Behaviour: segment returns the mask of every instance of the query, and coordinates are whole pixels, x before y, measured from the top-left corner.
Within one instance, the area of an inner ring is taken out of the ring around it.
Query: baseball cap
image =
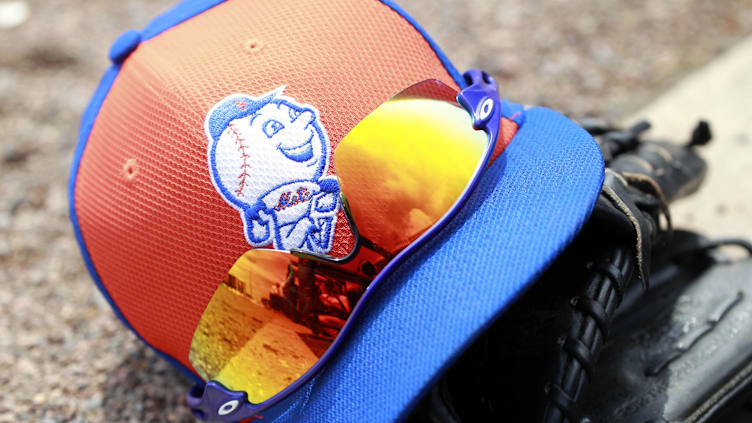
[[[217,104],[237,92],[259,97],[281,88],[288,99],[315,107],[332,148],[371,111],[402,89],[429,78],[458,89],[467,83],[418,24],[395,4],[379,0],[310,2],[278,1],[183,1],[142,30],[125,32],[109,51],[112,62],[83,117],[70,180],[71,219],[88,271],[118,317],[143,341],[194,381],[202,382],[188,359],[191,341],[202,314],[227,270],[252,244],[242,216],[219,193],[207,166],[206,116]],[[593,139],[569,119],[546,108],[527,108],[504,101],[500,144],[506,147],[485,172],[467,204],[434,239],[396,267],[369,300],[334,360],[275,410],[276,421],[393,421],[405,412],[465,347],[529,285],[573,238],[587,218],[600,191],[604,163]],[[348,226],[338,223],[332,232],[331,254],[344,256],[352,246]],[[248,176],[254,181],[274,179],[278,168]],[[324,173],[335,174],[331,162]]]

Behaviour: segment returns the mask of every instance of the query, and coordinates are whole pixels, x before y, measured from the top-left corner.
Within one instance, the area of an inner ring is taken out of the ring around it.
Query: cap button
[[[118,64],[122,63],[138,46],[141,43],[142,39],[140,32],[133,30],[129,30],[121,35],[113,44],[110,50],[109,55],[110,60],[115,63]]]

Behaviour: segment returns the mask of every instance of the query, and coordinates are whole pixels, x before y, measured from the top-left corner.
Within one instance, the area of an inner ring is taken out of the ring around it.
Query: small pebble
[[[23,1],[7,1],[5,2],[0,2],[0,29],[9,29],[17,27],[21,25],[27,21],[30,15],[30,8],[27,2]]]

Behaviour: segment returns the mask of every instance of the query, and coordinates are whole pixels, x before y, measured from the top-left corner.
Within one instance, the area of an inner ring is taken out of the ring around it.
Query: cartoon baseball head
[[[211,109],[205,121],[205,130],[209,140],[208,151],[209,170],[215,187],[221,196],[240,213],[244,225],[246,238],[251,245],[258,247],[273,244],[276,249],[303,249],[324,253],[330,250],[339,199],[336,178],[324,176],[329,166],[330,143],[315,107],[299,103],[292,98],[282,95],[284,86],[259,97],[237,94],[227,97]]]

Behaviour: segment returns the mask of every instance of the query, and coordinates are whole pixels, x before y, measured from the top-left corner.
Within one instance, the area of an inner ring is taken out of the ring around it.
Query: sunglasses
[[[289,397],[290,393],[310,379],[331,357],[369,296],[393,268],[446,224],[466,201],[494,152],[501,122],[501,105],[496,84],[484,71],[472,70],[464,74],[468,87],[459,92],[437,80],[428,80],[412,85],[379,106],[356,125],[337,146],[333,155],[339,190],[339,202],[354,239],[354,245],[346,256],[338,257],[297,250],[252,249],[240,256],[222,280],[201,317],[191,343],[189,359],[194,368],[208,384],[195,387],[188,396],[188,404],[198,417],[226,421],[248,419]],[[308,200],[303,191],[286,200],[288,204]]]

